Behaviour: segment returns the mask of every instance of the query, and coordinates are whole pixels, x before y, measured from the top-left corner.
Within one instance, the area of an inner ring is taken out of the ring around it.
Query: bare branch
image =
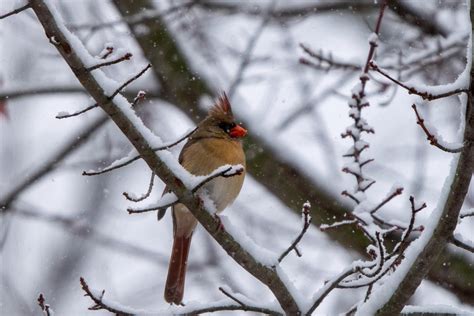
[[[471,217],[474,216],[474,211],[466,213],[460,215],[461,220],[462,219],[467,217]]]
[[[8,17],[12,15],[14,15],[24,11],[29,8],[30,8],[30,4],[29,3],[23,6],[13,10],[5,14],[1,15],[0,16],[0,20]]]
[[[126,54],[113,60],[104,62],[87,68],[88,71],[92,71],[99,68],[115,64],[119,63],[126,60],[130,60],[133,55],[130,53],[126,53]],[[102,58],[104,59],[108,57],[107,53]]]
[[[82,290],[86,293],[85,296],[87,296],[91,298],[91,300],[96,304],[88,308],[90,310],[102,310],[100,309],[106,310],[117,315],[124,316],[133,316],[133,314],[120,310],[117,309],[111,306],[110,306],[103,302],[103,297],[105,293],[105,290],[103,290],[100,296],[95,295],[90,289],[88,285],[83,277],[80,277],[80,282]]]
[[[468,243],[460,239],[458,236],[454,235],[451,239],[450,242],[456,246],[463,249],[468,251],[472,253],[474,253],[474,246],[472,242],[470,243]]]
[[[300,46],[304,51],[307,54],[318,62],[317,64],[303,57],[298,60],[302,64],[311,66],[319,70],[328,71],[332,69],[339,69],[353,71],[360,71],[363,66],[334,60],[331,53],[326,57],[322,52],[320,53],[315,52],[304,44],[300,43]]]
[[[67,157],[73,152],[88,141],[90,137],[96,133],[108,120],[108,116],[102,116],[95,121],[78,134],[74,136],[62,147],[54,154],[49,159],[45,159],[45,163],[39,167],[21,182],[15,186],[14,186],[12,190],[6,194],[0,202],[0,213],[4,213],[10,210],[10,206],[17,198],[23,192],[38,181],[47,174],[53,170]]]
[[[457,153],[461,152],[462,148],[462,146],[458,148],[449,148],[443,145],[439,142],[437,137],[429,131],[424,122],[424,120],[419,113],[415,104],[413,104],[412,107],[415,113],[417,119],[417,123],[421,128],[427,136],[427,140],[429,140],[430,144],[446,152],[453,153]]]
[[[236,90],[236,89],[242,81],[244,72],[250,63],[252,54],[255,47],[261,35],[268,24],[270,20],[271,16],[273,10],[275,5],[275,1],[272,1],[268,7],[266,15],[259,26],[250,38],[248,43],[233,81],[228,89],[227,93],[231,98]]]
[[[245,304],[234,296],[228,292],[222,287],[219,287],[219,289],[223,294],[231,299],[237,303],[242,306],[245,306]]]

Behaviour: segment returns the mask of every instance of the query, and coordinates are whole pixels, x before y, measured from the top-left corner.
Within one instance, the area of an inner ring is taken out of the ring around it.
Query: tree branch
[[[211,235],[235,261],[268,287],[273,293],[284,311],[290,314],[300,314],[300,309],[292,295],[275,270],[258,261],[227,232],[223,229],[217,229],[219,225],[214,218],[203,206],[203,201],[184,186],[181,180],[174,175],[169,166],[165,164],[155,152],[150,144],[151,138],[143,129],[140,121],[128,107],[130,106],[126,100],[120,97],[111,99],[104,93],[104,89],[97,80],[87,71],[83,61],[75,49],[85,50],[64,27],[59,27],[58,22],[50,7],[41,0],[29,0],[35,13],[46,32],[48,38],[53,38],[59,43],[55,46],[83,86],[126,136],[155,174],[161,178],[180,200],[193,214],[196,218]],[[179,164],[176,160],[172,168],[178,168]]]
[[[415,113],[417,119],[417,123],[421,128],[427,137],[427,140],[429,140],[430,144],[446,152],[451,153],[457,153],[461,152],[463,146],[455,148],[450,148],[439,143],[438,137],[437,137],[429,131],[425,123],[424,124],[424,120],[419,113],[415,104],[413,104],[412,107]]]
[[[0,20],[8,17],[12,15],[20,13],[24,11],[29,8],[30,8],[30,4],[27,4],[23,6],[13,10],[5,14],[1,15],[0,16]]]

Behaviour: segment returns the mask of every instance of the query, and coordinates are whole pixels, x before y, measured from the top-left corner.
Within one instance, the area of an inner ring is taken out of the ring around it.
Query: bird
[[[190,173],[197,176],[204,176],[224,165],[242,165],[244,169],[241,173],[230,177],[218,177],[205,184],[200,190],[205,190],[216,205],[217,214],[221,212],[233,202],[238,195],[242,187],[245,175],[245,155],[242,147],[241,138],[247,135],[247,130],[240,125],[236,123],[229,100],[226,94],[222,93],[213,106],[209,109],[207,117],[198,124],[194,133],[190,136],[180,152],[179,159],[180,164]],[[183,303],[186,270],[191,241],[197,222],[195,218],[185,205],[179,203],[172,206],[173,228],[173,243],[164,293],[165,302],[178,305]],[[158,213],[158,220],[164,216],[164,210]],[[169,191],[166,187],[164,193]]]

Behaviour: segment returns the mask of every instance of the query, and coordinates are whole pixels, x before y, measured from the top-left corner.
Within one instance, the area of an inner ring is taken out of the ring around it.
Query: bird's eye
[[[231,129],[235,127],[237,125],[233,122],[231,123],[225,122],[223,122],[219,124],[219,127],[227,133],[229,133]]]

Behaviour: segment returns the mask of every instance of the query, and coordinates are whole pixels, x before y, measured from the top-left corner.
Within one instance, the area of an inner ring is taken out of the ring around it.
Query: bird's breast
[[[245,168],[245,156],[240,142],[225,139],[215,138],[210,138],[206,139],[201,139],[183,149],[182,164],[189,172],[195,175],[207,175],[221,166],[226,164],[233,165],[242,164]],[[243,174],[226,178],[222,177],[217,177],[205,185],[202,189],[207,191],[216,205],[217,211],[220,212],[226,208],[229,204],[233,202],[241,190],[243,184],[245,172]]]

